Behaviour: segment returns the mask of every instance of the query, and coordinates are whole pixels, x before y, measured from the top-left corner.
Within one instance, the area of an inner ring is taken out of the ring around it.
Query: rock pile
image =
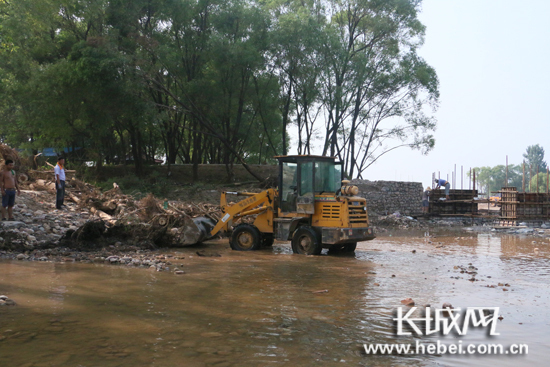
[[[203,232],[209,233],[208,226],[217,221],[219,208],[213,205],[172,202],[158,200],[151,195],[137,201],[121,192],[118,186],[104,193],[77,180],[72,179],[70,183],[65,207],[61,211],[54,208],[55,193],[48,189],[48,185],[41,185],[45,191],[36,191],[37,186],[31,180],[21,187],[32,187],[36,190],[22,190],[21,195],[17,196],[14,211],[15,221],[0,221],[0,256],[10,253],[27,253],[34,250],[42,250],[63,247],[81,251],[92,251],[119,244],[145,249],[161,247],[174,247],[196,243],[201,234],[197,227],[202,225]],[[193,218],[201,215],[210,219],[197,221]]]
[[[75,230],[86,222],[90,217],[90,213],[86,210],[82,210],[78,208],[73,204],[68,204],[64,210],[55,210],[54,201],[55,198],[44,192],[23,191],[20,196],[17,197],[14,212],[15,221],[2,221],[0,224],[0,250],[11,251],[25,251],[46,246],[49,244],[55,243],[69,230]]]
[[[390,227],[403,229],[412,228],[422,228],[426,226],[426,223],[421,222],[417,220],[410,216],[403,216],[398,212],[385,216],[373,217],[371,220],[371,224],[375,226],[384,227]]]

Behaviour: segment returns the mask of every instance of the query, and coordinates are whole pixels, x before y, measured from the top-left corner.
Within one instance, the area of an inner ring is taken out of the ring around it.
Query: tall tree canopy
[[[544,160],[544,149],[538,144],[532,145],[527,147],[526,151],[523,155],[523,157],[530,170],[531,170],[533,175],[536,175],[538,171],[539,173],[546,172],[547,168],[547,164]]]
[[[423,41],[424,27],[417,19],[421,0],[93,0],[1,0],[0,5],[0,138],[9,145],[39,149],[48,146],[82,148],[100,167],[103,162],[134,163],[138,174],[146,162],[164,156],[168,164],[185,163],[199,163],[225,163],[230,178],[234,163],[265,163],[275,155],[293,153],[338,156],[350,177],[361,176],[366,168],[390,150],[403,146],[427,152],[434,146],[435,121],[428,110],[437,106],[439,94],[436,72],[416,53]]]
[[[507,167],[503,165],[499,165],[494,167],[478,167],[474,168],[478,185],[488,194],[498,191],[503,187],[516,187],[518,191],[533,192],[546,192],[547,188],[547,179],[548,173],[546,164],[544,161],[544,149],[537,144],[528,147],[523,157],[526,161],[518,165],[511,164]]]

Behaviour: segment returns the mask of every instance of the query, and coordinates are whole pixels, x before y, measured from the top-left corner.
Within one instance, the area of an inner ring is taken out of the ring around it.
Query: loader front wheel
[[[320,239],[318,235],[312,227],[306,226],[302,226],[295,232],[292,241],[292,246],[293,252],[297,254],[314,255],[319,255],[322,250],[322,245]]]
[[[230,247],[234,250],[241,251],[249,251],[258,250],[261,245],[261,235],[259,231],[255,226],[247,224],[241,224],[234,229],[231,239],[230,243]]]

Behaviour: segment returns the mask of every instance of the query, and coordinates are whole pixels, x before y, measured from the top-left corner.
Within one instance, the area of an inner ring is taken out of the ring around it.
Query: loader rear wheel
[[[241,224],[234,229],[231,239],[230,243],[230,247],[234,250],[241,251],[249,251],[258,250],[261,245],[261,235],[259,231],[255,226],[247,224]]]
[[[312,227],[306,226],[302,226],[295,232],[292,241],[292,246],[293,252],[297,254],[314,255],[319,255],[322,250],[322,246],[321,241],[318,235]]]

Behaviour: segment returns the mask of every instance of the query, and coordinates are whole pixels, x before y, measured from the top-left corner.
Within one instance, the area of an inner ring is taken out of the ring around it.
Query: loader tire
[[[334,245],[330,246],[329,250],[329,254],[344,254],[351,253],[355,251],[357,246],[357,243],[347,243],[349,244],[344,244]]]
[[[230,243],[230,247],[234,250],[239,251],[251,251],[260,249],[261,243],[261,234],[255,226],[247,224],[241,224],[234,229],[231,239]]]
[[[303,226],[298,228],[294,234],[292,240],[292,248],[293,252],[297,254],[314,255],[319,255],[322,250],[322,245],[319,236],[314,229],[308,226]]]
[[[358,243],[350,243],[348,244],[344,244],[343,247],[342,252],[354,252],[356,250],[357,244]]]
[[[265,233],[262,237],[262,245],[266,247],[272,246],[274,242],[274,238],[273,234],[269,233]]]

